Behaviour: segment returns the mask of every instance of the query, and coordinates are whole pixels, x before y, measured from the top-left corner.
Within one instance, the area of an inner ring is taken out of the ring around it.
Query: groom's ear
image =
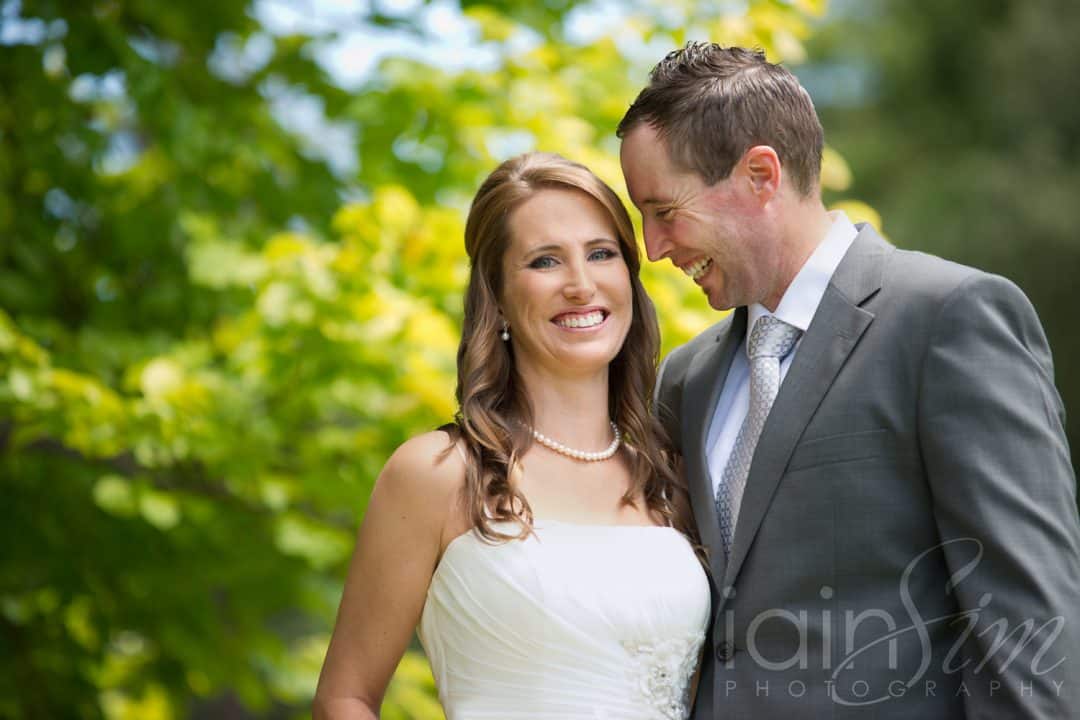
[[[758,145],[750,148],[745,152],[740,164],[752,191],[759,199],[762,204],[768,202],[779,190],[782,179],[782,167],[777,152],[769,145]]]

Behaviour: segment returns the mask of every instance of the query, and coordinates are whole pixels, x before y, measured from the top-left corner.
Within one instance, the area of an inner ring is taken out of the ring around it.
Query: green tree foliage
[[[315,687],[357,522],[381,464],[397,444],[452,417],[455,354],[467,266],[462,247],[464,208],[481,177],[508,154],[535,147],[578,158],[621,189],[613,128],[658,56],[690,35],[764,47],[797,63],[820,1],[756,0],[732,15],[712,15],[709,3],[638,3],[585,40],[570,38],[573,3],[464,3],[465,24],[491,67],[443,67],[436,60],[392,52],[357,88],[343,89],[316,58],[350,24],[434,44],[440,32],[421,22],[427,4],[404,16],[365,10],[318,31],[270,32],[244,2],[6,1],[0,11],[0,483],[0,717],[39,718],[302,717]],[[646,282],[661,311],[666,347],[682,342],[715,318],[690,283],[666,266],[646,268]],[[388,691],[385,718],[439,717],[423,655],[410,650]],[[327,152],[318,131],[296,132],[286,118],[294,106],[306,107],[343,140]],[[830,150],[825,181],[837,190],[851,182],[844,162]]]
[[[829,137],[860,170],[854,189],[887,217],[886,232],[900,246],[932,252],[1003,275],[1018,283],[1032,300],[1044,324],[1055,357],[1056,381],[1069,411],[1080,409],[1080,333],[1075,331],[1075,279],[1080,272],[1080,202],[1080,75],[1076,71],[1080,58],[1080,4],[1065,2],[1006,0],[995,1],[875,0],[852,7],[845,20],[826,29],[811,42],[813,56],[824,70],[822,81],[840,90],[836,103],[822,108]],[[1080,447],[1080,426],[1074,421],[1067,428],[1072,448]]]

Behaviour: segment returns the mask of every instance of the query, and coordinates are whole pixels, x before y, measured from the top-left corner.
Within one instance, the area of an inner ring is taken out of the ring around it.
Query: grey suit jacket
[[[752,462],[729,559],[722,550],[706,458],[705,437],[734,353],[745,335],[746,308],[740,308],[665,359],[658,384],[656,411],[683,454],[696,522],[710,557],[714,616],[695,709],[695,719],[844,718],[1080,718],[1080,529],[1074,476],[1063,428],[1064,411],[1053,381],[1050,351],[1034,310],[1022,292],[1007,280],[920,253],[897,250],[866,225],[861,232],[840,264],[797,351],[763,431]]]

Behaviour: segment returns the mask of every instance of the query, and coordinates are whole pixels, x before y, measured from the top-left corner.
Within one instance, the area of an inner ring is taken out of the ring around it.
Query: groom
[[[869,225],[858,226],[822,205],[819,180],[824,135],[810,98],[791,73],[750,50],[694,42],[662,59],[619,126],[622,166],[632,201],[642,213],[646,248],[651,261],[667,258],[693,278],[715,309],[735,311],[666,358],[658,380],[657,411],[683,455],[697,525],[710,557],[714,617],[696,702],[695,719],[773,718],[1080,718],[1080,535],[1075,484],[1047,342],[1033,308],[1017,286],[1000,277],[890,245]]]

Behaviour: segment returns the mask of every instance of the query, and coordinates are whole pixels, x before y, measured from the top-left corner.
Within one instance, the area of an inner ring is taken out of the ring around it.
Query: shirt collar
[[[763,305],[756,303],[749,306],[746,333],[746,344],[749,345],[749,336],[754,324],[760,317],[769,314],[806,332],[836,269],[858,234],[857,230],[843,211],[833,211],[828,213],[833,222],[825,236],[794,278],[778,305],[775,313],[770,313]]]

